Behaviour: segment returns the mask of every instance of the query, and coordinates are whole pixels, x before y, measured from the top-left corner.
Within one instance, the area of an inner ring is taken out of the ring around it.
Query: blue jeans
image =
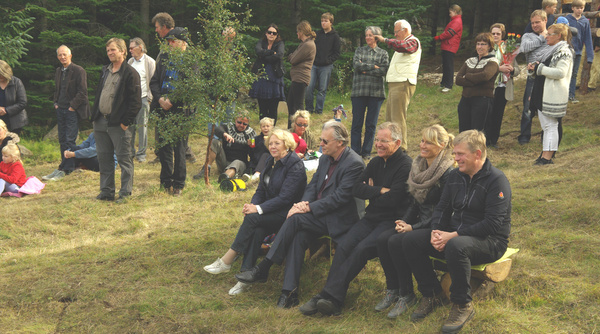
[[[573,60],[573,70],[569,87],[569,99],[571,99],[575,97],[576,84],[578,71],[580,66],[582,55],[575,55],[574,59]]]
[[[535,79],[528,77],[526,83],[523,99],[523,108],[521,122],[521,132],[517,139],[521,143],[527,143],[530,141],[531,133],[532,119],[534,114],[529,111],[530,99]]]
[[[147,133],[147,129],[149,110],[149,106],[148,101],[146,96],[142,100],[142,106],[137,115],[135,124],[131,124],[128,129],[132,133],[131,140],[131,149],[132,155],[136,156],[139,161],[146,161],[146,153],[148,141]],[[138,150],[136,154],[135,145],[136,131],[137,129],[139,134],[138,145]]]
[[[314,111],[320,115],[323,111],[324,104],[325,102],[326,94],[333,67],[333,63],[332,65],[320,66],[313,65],[311,72],[311,79],[306,92],[305,99],[305,103],[306,109],[310,112]],[[317,89],[316,104],[313,110],[313,92],[315,88]]]
[[[358,154],[362,156],[370,155],[373,145],[373,141],[381,105],[384,99],[376,97],[351,97],[353,115],[351,131],[351,148]],[[365,132],[364,141],[361,146],[361,138],[363,122],[365,122]],[[367,109],[366,122],[365,119],[365,112]]]
[[[68,109],[56,108],[57,114],[58,136],[60,147],[61,164],[59,165],[58,169],[69,173],[75,169],[74,159],[66,159],[64,156],[64,151],[68,150],[72,151],[76,145],[76,141],[78,132],[78,115],[76,111],[69,111]]]

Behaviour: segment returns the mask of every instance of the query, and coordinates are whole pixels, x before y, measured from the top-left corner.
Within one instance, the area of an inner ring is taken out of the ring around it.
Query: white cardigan
[[[569,87],[573,65],[573,52],[567,43],[565,43],[556,49],[552,55],[551,61],[549,66],[540,63],[535,74],[536,75],[542,75],[546,77],[544,85],[542,107],[541,111],[545,116],[557,118],[565,116],[567,111]]]

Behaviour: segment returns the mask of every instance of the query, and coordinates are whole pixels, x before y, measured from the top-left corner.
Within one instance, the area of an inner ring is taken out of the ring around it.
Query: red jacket
[[[436,40],[441,40],[441,49],[448,52],[456,53],[459,47],[463,28],[461,15],[455,15],[450,21],[446,27],[443,33],[438,36],[433,37]]]
[[[14,163],[7,164],[0,160],[0,178],[6,181],[6,182],[15,184],[20,187],[25,183],[27,178],[22,164],[20,161],[12,162]]]

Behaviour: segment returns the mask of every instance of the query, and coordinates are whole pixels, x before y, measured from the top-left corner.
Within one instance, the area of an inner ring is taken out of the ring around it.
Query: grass
[[[378,261],[371,261],[351,285],[343,314],[338,317],[304,317],[297,309],[281,310],[274,308],[282,282],[282,268],[274,266],[267,284],[253,286],[249,292],[233,298],[226,293],[236,282],[232,274],[239,269],[239,260],[228,274],[213,276],[203,272],[202,266],[211,263],[229,247],[242,220],[241,206],[250,200],[253,190],[226,194],[217,190],[214,173],[212,188],[189,178],[181,198],[168,197],[158,190],[159,165],[135,164],[134,197],[124,205],[94,201],[98,191],[98,174],[87,171],[70,175],[61,181],[48,183],[42,194],[18,199],[1,199],[5,213],[0,226],[0,333],[211,333],[292,332],[313,333],[398,332],[425,333],[437,332],[449,310],[443,307],[422,322],[414,324],[405,316],[393,321],[371,310],[383,294],[384,276]],[[464,328],[464,333],[595,333],[600,325],[600,230],[600,186],[597,181],[600,170],[597,149],[600,138],[596,108],[599,101],[594,93],[579,97],[582,103],[570,106],[564,121],[565,135],[554,165],[542,167],[531,166],[540,151],[538,122],[534,121],[534,137],[529,145],[518,145],[520,96],[524,82],[517,81],[517,101],[508,104],[498,148],[489,152],[489,158],[507,174],[513,189],[513,201],[511,246],[522,250],[514,256],[513,269],[507,280],[497,285],[489,299],[476,301],[477,316]],[[422,127],[439,122],[455,134],[458,127],[456,109],[461,89],[456,88],[446,95],[439,94],[434,84],[421,81],[408,111],[408,153],[415,157]],[[58,159],[58,146],[55,142],[23,142],[36,156],[25,161],[26,173],[40,177],[55,169]],[[330,262],[325,258],[305,264],[300,287],[300,302],[305,302],[323,287]],[[330,92],[327,98],[326,110],[340,103],[351,109],[348,96]],[[200,134],[191,137],[191,147],[202,156],[207,142]],[[311,119],[315,129],[332,115],[327,114]],[[195,174],[202,165],[201,161],[188,167],[188,176]],[[281,125],[286,118],[280,114]]]

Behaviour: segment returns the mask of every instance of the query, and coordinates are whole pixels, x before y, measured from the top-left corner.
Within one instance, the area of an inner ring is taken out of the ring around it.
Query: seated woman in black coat
[[[9,132],[6,123],[2,120],[0,118],[0,152],[8,143],[18,144],[20,140],[19,136],[17,134]]]
[[[262,241],[267,235],[277,232],[285,220],[288,212],[293,204],[300,201],[306,186],[307,178],[303,162],[294,152],[295,142],[291,133],[281,129],[275,129],[267,139],[266,144],[271,155],[267,161],[265,169],[261,172],[259,184],[250,204],[245,204],[241,212],[245,215],[244,220],[232,245],[222,258],[203,268],[212,275],[230,271],[232,264],[239,254],[244,254],[244,259],[241,266],[241,271],[248,270],[253,267],[257,259]],[[239,282],[229,291],[230,296],[242,293],[247,284]]]
[[[433,125],[423,130],[419,156],[414,159],[407,183],[409,192],[414,200],[412,204],[407,210],[405,215],[401,220],[397,220],[395,229],[383,232],[379,237],[377,242],[380,261],[386,276],[387,290],[383,300],[374,307],[378,311],[382,311],[395,303],[397,303],[387,315],[391,318],[395,318],[417,302],[413,290],[412,272],[401,272],[396,268],[401,268],[400,263],[405,260],[393,255],[397,253],[398,243],[406,233],[415,229],[429,228],[433,211],[441,196],[444,185],[450,173],[454,168],[453,143],[454,136],[450,134],[440,125]]]

